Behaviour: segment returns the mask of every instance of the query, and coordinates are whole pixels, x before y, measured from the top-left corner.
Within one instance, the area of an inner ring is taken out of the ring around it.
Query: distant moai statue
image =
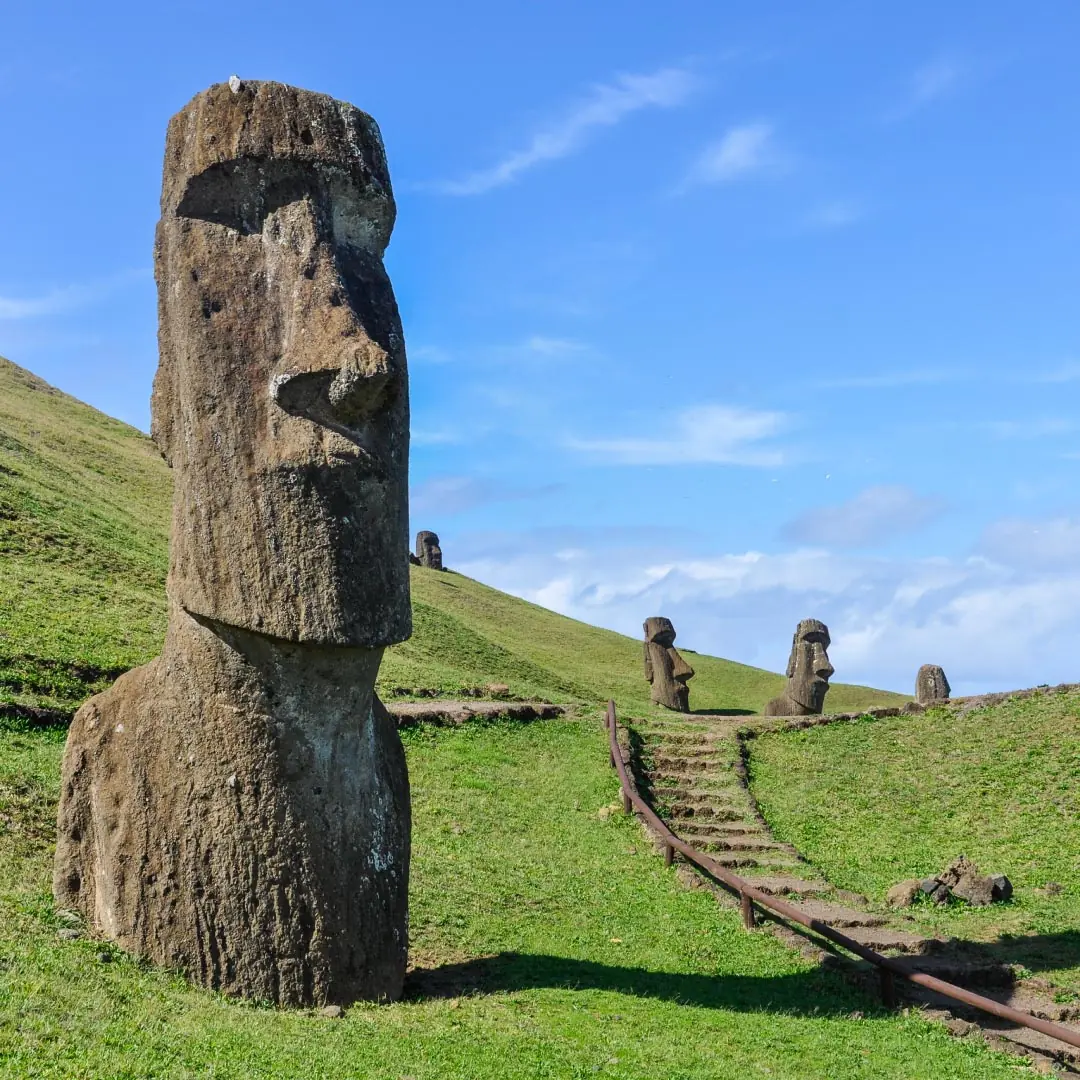
[[[951,689],[943,669],[937,665],[922,665],[917,674],[915,693],[915,700],[919,705],[928,706],[948,701],[950,697]]]
[[[424,530],[417,533],[415,555],[419,565],[429,568],[439,570],[443,569],[442,551],[439,542],[439,537],[433,532]]]
[[[644,621],[644,661],[645,677],[651,685],[651,700],[670,709],[685,712],[689,711],[689,690],[687,683],[694,675],[694,671],[674,647],[676,632],[670,620],[665,617],[650,617]]]
[[[347,103],[279,83],[233,80],[199,93],[169,124],[155,257],[160,358],[152,399],[152,435],[174,473],[166,639],[161,657],[126,674],[78,710],[69,732],[63,763],[54,877],[55,905],[81,912],[93,932],[214,990],[283,1005],[321,1005],[401,997],[407,960],[410,797],[405,755],[394,721],[374,693],[384,648],[411,635],[408,560],[408,386],[402,328],[383,257],[396,214],[382,141],[375,120]]]
[[[815,619],[806,619],[799,623],[795,632],[786,672],[788,683],[783,693],[769,702],[765,708],[765,716],[790,716],[817,715],[822,713],[825,696],[829,688],[829,678],[835,673],[826,652],[830,644],[829,630],[824,623]]]

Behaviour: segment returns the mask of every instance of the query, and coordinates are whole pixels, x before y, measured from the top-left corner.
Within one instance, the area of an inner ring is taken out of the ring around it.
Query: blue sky
[[[73,394],[145,429],[156,354],[151,256],[165,123],[195,92],[232,74],[290,82],[352,101],[381,123],[400,213],[387,260],[404,318],[412,373],[412,526],[439,532],[448,566],[576,617],[636,635],[646,615],[668,614],[684,646],[781,669],[796,620],[815,615],[831,625],[837,678],[909,690],[920,663],[942,663],[957,693],[1080,679],[1079,389],[1080,145],[1078,138],[1080,12],[1073,3],[642,3],[164,4],[8,2],[0,55],[0,352]]]

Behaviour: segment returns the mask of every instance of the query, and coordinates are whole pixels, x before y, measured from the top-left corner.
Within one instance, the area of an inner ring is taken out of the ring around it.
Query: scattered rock
[[[952,1018],[945,1021],[944,1025],[951,1034],[961,1037],[965,1036],[977,1028],[975,1024],[958,1018]]]
[[[937,875],[938,880],[950,890],[967,874],[978,874],[978,867],[964,855],[960,855],[950,863],[948,867],[941,874]]]
[[[903,707],[902,711],[904,714],[915,715],[926,713],[926,707],[923,705],[915,701],[908,701]]]
[[[73,941],[82,937],[82,931],[76,928],[69,927],[58,930],[57,935],[61,940]]]
[[[98,961],[105,964],[111,963],[113,960],[112,954],[106,951],[102,951],[97,954]]]
[[[1055,882],[1050,882],[1045,885],[1041,891],[1048,897],[1052,897],[1060,895],[1064,891],[1064,887],[1060,884]]]
[[[930,896],[940,887],[941,883],[937,878],[931,877],[919,881],[919,888],[926,895]]]
[[[494,698],[505,698],[509,696],[510,688],[507,684],[497,683],[487,684],[485,688],[488,695]]]
[[[993,896],[994,900],[1005,902],[1011,898],[1013,893],[1013,887],[1010,880],[1007,876],[1002,874],[992,876]]]
[[[952,895],[964,900],[972,906],[987,906],[994,900],[994,883],[992,878],[987,875],[969,872],[964,874],[952,888]]]
[[[620,804],[612,804],[600,808],[596,816],[603,821],[607,820],[622,809]]]
[[[890,888],[886,896],[886,902],[890,907],[901,908],[911,906],[921,890],[921,883],[916,879],[908,879],[898,883]]]
[[[344,1011],[342,1007],[338,1005],[327,1005],[320,1010],[320,1014],[325,1017],[332,1019],[339,1019],[344,1015]]]

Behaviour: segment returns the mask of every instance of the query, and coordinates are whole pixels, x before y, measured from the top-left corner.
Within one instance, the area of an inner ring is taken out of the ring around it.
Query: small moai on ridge
[[[648,617],[644,623],[644,665],[645,677],[651,685],[651,702],[685,713],[689,711],[689,689],[687,683],[694,675],[694,671],[674,647],[676,632],[670,620],[665,617]]]
[[[951,693],[951,689],[943,669],[937,665],[922,665],[917,674],[915,692],[915,699],[918,705],[929,706],[948,701]]]
[[[834,672],[827,653],[830,642],[828,627],[817,619],[804,619],[796,627],[786,672],[788,682],[782,694],[767,703],[765,716],[797,716],[821,714],[830,679]]]
[[[349,104],[282,84],[233,80],[199,93],[169,124],[155,257],[161,354],[152,399],[152,434],[175,479],[168,583],[168,629],[162,655],[87,702],[74,717],[64,754],[54,876],[55,904],[82,913],[94,933],[211,989],[291,1007],[399,998],[407,959],[410,796],[405,757],[396,726],[374,692],[383,649],[412,633],[407,552],[408,388],[402,329],[382,257],[396,216],[382,141],[375,120]]]
[[[439,544],[439,537],[433,532],[424,530],[417,533],[415,553],[419,565],[432,569],[440,570],[444,569],[441,548]]]

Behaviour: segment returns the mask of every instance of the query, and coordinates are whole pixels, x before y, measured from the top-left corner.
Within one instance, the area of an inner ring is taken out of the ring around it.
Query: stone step
[[[766,894],[785,898],[793,896],[813,897],[829,893],[832,889],[827,883],[811,881],[791,875],[777,874],[762,874],[757,876],[746,875],[747,883]]]
[[[840,905],[817,900],[800,900],[793,903],[805,916],[819,920],[846,932],[846,928],[863,927],[875,927],[884,925],[886,920],[883,916]]]
[[[925,955],[936,951],[944,946],[942,940],[883,926],[876,927],[857,927],[843,931],[856,941],[878,952],[885,953],[893,952],[914,955]]]
[[[795,856],[794,849],[778,843],[769,837],[695,832],[685,830],[677,833],[685,841],[695,847],[707,852],[726,851],[737,851],[771,853],[779,855]]]
[[[778,871],[794,869],[799,865],[796,861],[781,854],[776,857],[769,853],[716,850],[706,844],[695,844],[693,846],[722,866],[731,869],[753,868]]]
[[[769,834],[756,822],[742,819],[690,818],[671,817],[668,821],[669,826],[678,836],[687,837],[693,835],[699,836],[730,837],[761,837],[770,840]]]
[[[739,802],[729,801],[723,806],[718,805],[715,801],[705,802],[701,804],[690,804],[681,801],[666,804],[665,811],[672,821],[680,821],[686,824],[697,823],[707,824],[714,820],[729,820],[726,815],[729,810],[739,806]],[[749,807],[749,800],[742,800],[742,806]]]

